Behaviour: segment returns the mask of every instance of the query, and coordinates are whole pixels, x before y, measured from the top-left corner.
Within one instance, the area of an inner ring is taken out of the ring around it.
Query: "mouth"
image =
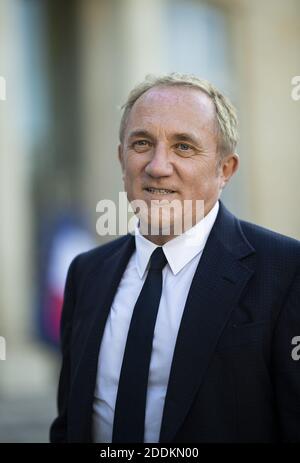
[[[152,194],[162,195],[166,195],[175,193],[175,191],[170,189],[161,188],[157,188],[147,187],[148,188],[144,188],[144,190]]]

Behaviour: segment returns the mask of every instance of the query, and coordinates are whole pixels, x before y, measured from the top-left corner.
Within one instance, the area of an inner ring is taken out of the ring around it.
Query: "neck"
[[[143,235],[144,237],[153,243],[159,246],[163,246],[166,243],[176,237],[173,235]]]
[[[215,203],[209,205],[205,208],[203,217],[197,221],[195,217],[189,227],[185,226],[181,233],[175,233],[176,229],[175,225],[173,223],[168,230],[169,234],[164,234],[162,228],[157,228],[157,233],[154,234],[148,233],[149,229],[149,224],[143,223],[145,222],[139,223],[139,230],[142,235],[147,239],[158,246],[162,246],[171,240],[195,226],[197,223],[204,219],[211,210]],[[184,225],[186,224],[183,219]],[[153,229],[150,230],[153,232]]]

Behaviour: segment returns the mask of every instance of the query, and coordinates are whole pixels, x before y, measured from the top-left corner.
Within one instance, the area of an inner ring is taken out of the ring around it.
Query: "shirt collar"
[[[219,202],[218,200],[207,215],[190,229],[182,234],[172,239],[162,246],[169,265],[174,275],[175,275],[198,254],[203,250],[218,213],[219,207]],[[158,246],[150,241],[142,235],[141,235],[137,224],[135,228],[136,262],[137,271],[141,279],[142,279],[147,267],[151,254]]]

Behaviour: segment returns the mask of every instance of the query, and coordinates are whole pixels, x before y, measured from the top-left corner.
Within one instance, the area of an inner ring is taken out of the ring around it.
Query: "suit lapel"
[[[200,386],[220,335],[245,286],[253,273],[241,260],[255,251],[253,249],[244,236],[237,219],[226,210],[220,202],[220,209],[215,223],[207,242],[192,282],[187,300],[178,334],[172,362],[164,409],[160,435],[160,442],[171,442],[184,420]]]
[[[85,330],[84,337],[79,351],[75,377],[74,376],[71,398],[74,402],[74,406],[69,407],[73,414],[70,420],[72,427],[71,433],[75,441],[91,441],[91,431],[92,409],[98,362],[99,350],[107,318],[114,296],[126,267],[135,247],[135,243],[134,236],[128,236],[119,248],[105,259],[91,274],[88,280],[88,288],[85,289],[89,294],[90,305],[85,308],[85,318],[84,323],[81,329]]]

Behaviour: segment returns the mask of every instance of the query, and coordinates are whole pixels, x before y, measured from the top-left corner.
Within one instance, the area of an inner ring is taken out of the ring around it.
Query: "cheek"
[[[218,177],[216,173],[215,167],[210,164],[202,163],[202,166],[197,165],[193,165],[191,169],[185,170],[185,172],[182,176],[182,182],[184,186],[187,193],[192,197],[197,197],[201,194],[204,195],[215,190],[218,186],[219,182]]]
[[[182,179],[187,188],[192,187],[192,188],[199,187],[210,178],[211,173],[208,164],[207,166],[205,162],[198,161],[194,162],[190,162],[189,164],[186,163],[180,170]]]
[[[142,169],[143,163],[143,159],[135,154],[128,154],[127,159],[126,157],[125,167],[126,171],[131,175],[135,175]]]
[[[127,187],[132,189],[140,180],[141,179],[144,168],[143,163],[133,159],[128,159],[125,165],[124,176],[124,180]]]

